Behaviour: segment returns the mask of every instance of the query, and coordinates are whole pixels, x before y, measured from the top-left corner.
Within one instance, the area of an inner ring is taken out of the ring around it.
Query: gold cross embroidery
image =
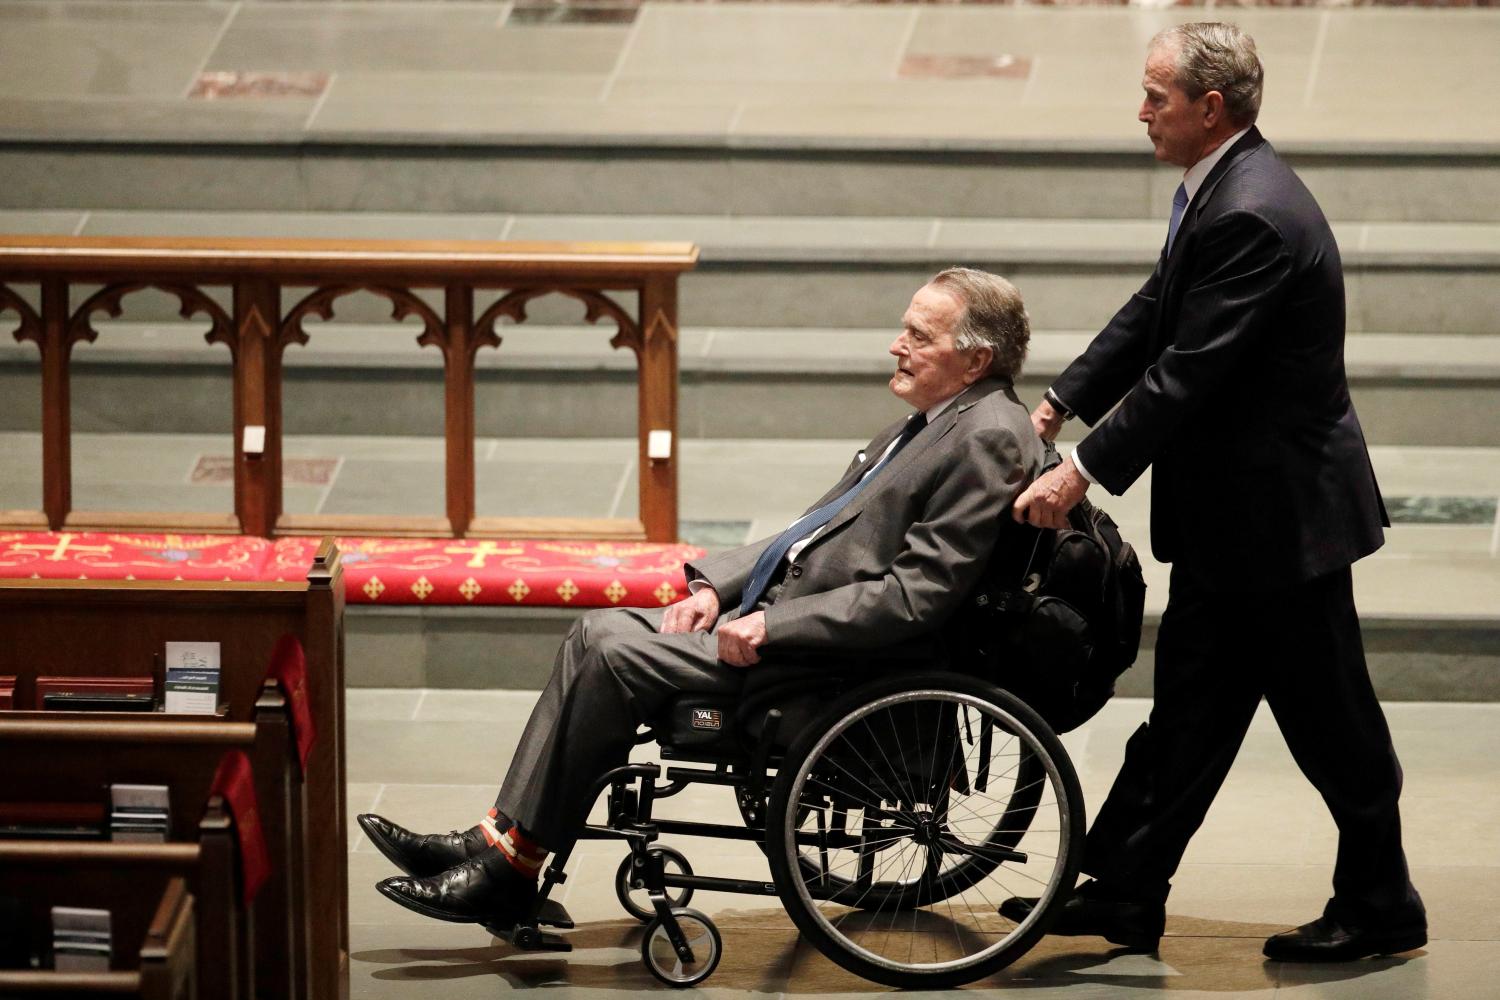
[[[484,540],[471,547],[461,545],[449,546],[443,550],[449,554],[467,554],[472,556],[466,564],[467,568],[484,568],[486,557],[497,555],[516,555],[524,553],[522,548],[503,548],[497,545],[492,541]]]
[[[93,546],[83,545],[72,546],[73,535],[69,533],[59,535],[57,541],[50,554],[42,557],[49,561],[64,561],[73,552],[89,552],[106,555],[112,552],[112,545]],[[32,550],[40,552],[48,548],[48,544],[28,544],[16,543],[11,546],[11,551],[22,550]]]

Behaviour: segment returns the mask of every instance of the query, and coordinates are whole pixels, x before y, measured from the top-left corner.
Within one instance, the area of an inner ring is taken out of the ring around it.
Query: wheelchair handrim
[[[962,970],[983,962],[1032,928],[1062,889],[1061,882],[1066,869],[1065,852],[1061,851],[1052,863],[1052,871],[1036,905],[1026,917],[1007,933],[979,952],[943,962],[903,964],[871,951],[853,940],[828,919],[809,890],[806,878],[795,879],[795,888],[806,910],[828,935],[842,939],[851,952],[871,963],[896,972],[915,971],[935,974]],[[968,706],[1011,727],[1012,734],[1031,733],[1031,726],[993,702],[967,693],[937,688],[919,688],[892,693],[851,711],[828,730],[802,757],[802,761],[813,761],[820,757],[857,722],[877,712],[907,701],[930,699]],[[1027,750],[1034,754],[1045,770],[1046,780],[1055,789],[1066,785],[1056,762],[1041,741],[1034,739],[1024,740]],[[1063,798],[1056,795],[1054,804],[1058,817],[1060,842],[1067,843],[1071,836],[1072,823]],[[804,767],[793,781],[788,801],[798,803],[811,776]],[[778,849],[787,850],[784,842]]]

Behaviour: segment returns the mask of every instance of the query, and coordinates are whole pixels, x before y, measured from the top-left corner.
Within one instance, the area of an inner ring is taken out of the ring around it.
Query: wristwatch
[[[1075,415],[1073,411],[1066,406],[1053,391],[1050,387],[1044,391],[1044,398],[1049,404],[1061,417],[1065,421],[1072,419]]]

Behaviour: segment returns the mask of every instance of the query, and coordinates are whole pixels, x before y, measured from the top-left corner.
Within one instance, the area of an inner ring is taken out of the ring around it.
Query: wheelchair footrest
[[[573,929],[575,924],[567,910],[561,902],[550,898],[541,901],[537,910],[535,921],[537,925],[568,929]]]
[[[507,940],[519,950],[528,951],[571,952],[572,945],[562,936],[542,931],[534,924],[518,924],[507,933],[495,935]]]

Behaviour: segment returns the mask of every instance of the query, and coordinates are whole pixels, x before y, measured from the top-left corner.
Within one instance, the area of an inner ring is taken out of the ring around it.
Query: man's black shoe
[[[496,847],[441,874],[423,878],[403,877],[388,878],[377,884],[378,891],[404,907],[428,917],[452,922],[479,923],[498,931],[508,929],[519,920],[529,916],[535,905],[538,889],[536,881],[517,872]]]
[[[1098,936],[1133,951],[1155,952],[1164,931],[1165,909],[1163,903],[1114,900],[1099,897],[1090,890],[1096,883],[1090,882],[1076,890],[1061,906],[1048,933],[1063,936]],[[1037,898],[1013,897],[1000,904],[999,913],[1018,924],[1029,916],[1037,902]]]
[[[1427,933],[1425,925],[1374,927],[1348,926],[1326,915],[1312,922],[1268,938],[1262,953],[1272,960],[1294,962],[1333,962],[1350,961],[1378,955],[1390,955],[1417,949],[1427,944]]]
[[[405,873],[419,878],[439,874],[461,864],[486,849],[489,845],[477,827],[468,831],[426,835],[416,834],[376,814],[360,814],[357,821],[376,848]]]

